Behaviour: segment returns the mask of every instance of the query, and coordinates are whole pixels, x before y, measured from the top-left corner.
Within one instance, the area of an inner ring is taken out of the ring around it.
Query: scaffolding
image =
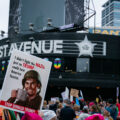
[[[85,14],[84,19],[84,27],[89,29],[90,21],[91,18],[94,17],[94,22],[93,20],[94,24],[94,30],[96,26],[96,14],[95,7],[93,1],[94,0],[85,0],[84,3],[84,10]]]

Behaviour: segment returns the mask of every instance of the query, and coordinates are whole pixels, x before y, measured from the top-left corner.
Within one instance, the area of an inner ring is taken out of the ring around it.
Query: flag
[[[117,87],[117,91],[116,94],[118,98],[119,95],[119,87]]]
[[[80,105],[78,98],[76,98],[76,104],[79,105]]]
[[[63,100],[68,99],[69,99],[69,89],[66,87],[64,92],[61,93],[61,95],[63,99]]]
[[[69,90],[66,86],[65,91],[65,97],[69,99]]]
[[[80,91],[80,95],[82,98],[83,99],[84,99],[83,94],[81,89]]]

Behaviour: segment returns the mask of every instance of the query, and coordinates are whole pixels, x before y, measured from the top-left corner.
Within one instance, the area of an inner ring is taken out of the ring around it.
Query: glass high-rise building
[[[10,4],[9,21],[9,35],[14,35],[15,29],[17,27],[19,28],[19,32],[24,34],[28,33],[30,24],[34,24],[34,30],[39,32],[46,29],[47,28],[48,20],[51,20],[52,22],[51,28],[57,27],[58,28],[61,26],[72,24],[74,24],[73,23],[78,25],[83,26],[84,20],[84,0],[10,0]]]
[[[102,10],[102,26],[111,26],[120,27],[120,0],[109,0],[101,7],[105,8]]]

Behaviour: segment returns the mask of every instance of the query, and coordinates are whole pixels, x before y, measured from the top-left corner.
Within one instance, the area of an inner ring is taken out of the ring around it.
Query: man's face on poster
[[[34,78],[30,78],[26,80],[25,83],[24,88],[26,89],[27,93],[29,96],[33,96],[36,95],[38,86],[37,80],[33,79]]]

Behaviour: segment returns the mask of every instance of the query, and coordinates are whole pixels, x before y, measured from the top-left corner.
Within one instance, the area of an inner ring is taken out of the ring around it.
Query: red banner
[[[1,105],[5,107],[7,107],[18,110],[25,112],[30,112],[39,114],[38,113],[38,111],[36,110],[25,107],[11,103],[4,101],[1,100],[0,102],[0,106]]]

